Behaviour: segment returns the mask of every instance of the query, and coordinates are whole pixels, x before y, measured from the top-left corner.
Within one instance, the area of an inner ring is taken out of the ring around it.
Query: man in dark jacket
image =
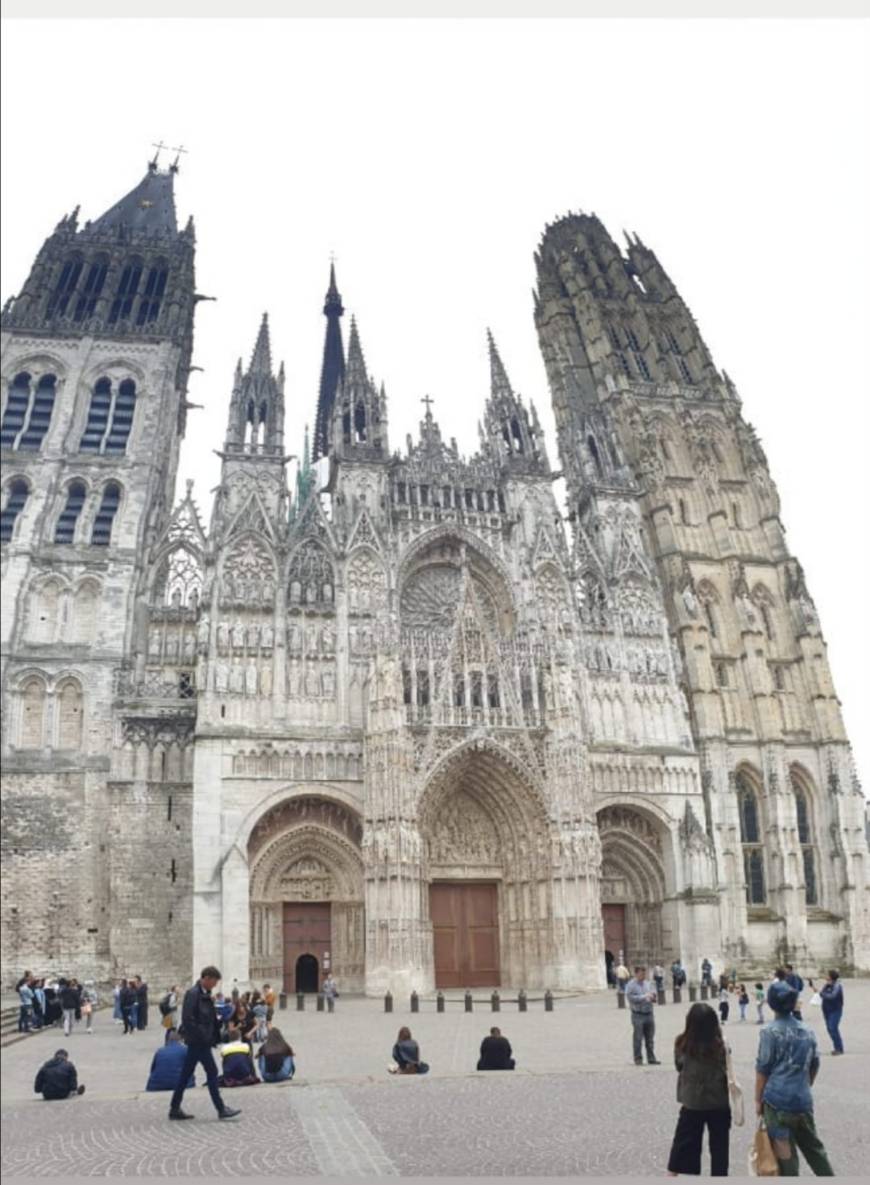
[[[226,1106],[221,1098],[218,1082],[218,1072],[211,1049],[219,1042],[220,1027],[211,993],[221,978],[221,972],[214,966],[208,966],[202,969],[200,979],[185,994],[183,1003],[180,1032],[187,1046],[187,1054],[179,1072],[178,1083],[171,1099],[169,1118],[179,1120],[190,1119],[194,1117],[181,1109],[182,1098],[189,1078],[199,1063],[205,1071],[209,1092],[220,1119],[228,1119],[238,1115],[241,1111]]]
[[[134,1021],[134,1012],[137,1002],[137,993],[135,981],[131,979],[126,982],[125,986],[121,988],[119,999],[124,1026],[123,1035],[137,1030]]]
[[[137,1022],[137,1030],[143,1030],[147,1027],[148,1019],[148,988],[147,983],[143,982],[142,977],[137,975],[136,980]]]
[[[59,994],[63,1017],[64,1036],[68,1036],[71,1034],[77,1011],[80,1007],[80,997],[75,984],[64,979],[59,981],[60,990]]]
[[[477,1070],[513,1070],[515,1066],[515,1061],[512,1056],[512,1050],[508,1039],[501,1034],[501,1030],[497,1027],[491,1027],[489,1036],[483,1039],[480,1049],[480,1056],[477,1066]]]
[[[86,1086],[78,1084],[75,1066],[68,1059],[67,1050],[59,1049],[52,1058],[41,1067],[34,1082],[34,1092],[43,1094],[43,1099],[47,1101],[58,1100],[83,1094]]]
[[[177,1086],[181,1069],[186,1057],[187,1051],[181,1041],[179,1034],[174,1030],[168,1032],[166,1044],[156,1051],[152,1061],[145,1091],[157,1091],[174,1090]],[[186,1088],[196,1087],[195,1076],[191,1075],[186,1084]]]

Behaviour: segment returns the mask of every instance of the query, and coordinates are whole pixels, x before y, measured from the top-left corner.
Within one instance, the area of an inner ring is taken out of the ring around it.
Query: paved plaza
[[[629,1014],[617,1010],[614,994],[605,992],[558,1000],[551,1015],[536,1001],[524,1015],[508,1004],[498,1017],[479,1004],[471,1015],[454,1002],[442,1016],[428,1000],[416,1016],[403,1007],[387,1016],[378,1001],[341,998],[334,1013],[278,1012],[275,1019],[297,1053],[297,1078],[291,1083],[226,1091],[226,1098],[244,1114],[232,1123],[218,1123],[204,1087],[187,1093],[185,1104],[197,1121],[173,1125],[166,1120],[169,1095],[143,1092],[151,1057],[162,1036],[156,1007],[147,1031],[124,1037],[106,1009],[97,1014],[92,1037],[79,1030],[67,1040],[56,1030],[4,1049],[2,1067],[2,1164],[4,1177],[261,1177],[337,1175],[463,1176],[663,1175],[677,1111],[671,1049],[687,1009],[669,1004],[658,1010],[657,1047],[662,1066],[637,1068],[631,1062]],[[848,1055],[832,1059],[818,1008],[806,1009],[824,1055],[815,1094],[817,1123],[838,1175],[861,1175],[870,1160],[867,1089],[870,1060],[870,982],[847,982],[844,1036]],[[752,1120],[753,1059],[759,1031],[754,1024],[734,1022],[726,1028],[747,1102],[747,1126],[732,1132],[732,1175],[745,1175]],[[83,1097],[48,1106],[31,1092],[36,1069],[56,1048],[66,1045],[88,1090]],[[394,1078],[385,1073],[399,1025],[409,1024],[433,1070],[424,1078]],[[478,1043],[495,1022],[512,1041],[519,1068],[514,1074],[475,1074]]]

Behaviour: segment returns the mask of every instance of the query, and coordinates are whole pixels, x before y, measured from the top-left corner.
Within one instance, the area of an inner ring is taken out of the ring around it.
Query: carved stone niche
[[[463,792],[458,792],[450,797],[438,813],[434,821],[428,841],[429,863],[441,866],[485,866],[500,865],[504,859],[501,842],[493,821],[472,796]]]
[[[283,900],[295,901],[319,901],[330,900],[337,895],[334,881],[331,872],[323,863],[313,858],[303,858],[292,863],[280,876],[279,885]]]

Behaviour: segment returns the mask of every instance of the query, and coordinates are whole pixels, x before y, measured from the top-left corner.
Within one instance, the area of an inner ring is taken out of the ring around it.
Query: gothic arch
[[[456,766],[467,762],[470,756],[481,756],[492,774],[494,784],[502,787],[509,796],[515,796],[517,784],[524,786],[526,801],[534,802],[536,808],[547,818],[548,809],[540,778],[511,750],[491,737],[472,737],[453,747],[440,757],[427,774],[426,782],[417,802],[418,818],[425,812],[429,803],[455,776]]]
[[[389,595],[389,576],[382,557],[371,544],[366,543],[356,547],[349,553],[345,566],[345,586],[347,593],[350,612],[370,612],[377,613],[386,609]]]
[[[500,576],[508,593],[513,584],[513,577],[502,560],[483,539],[461,524],[443,524],[434,527],[420,535],[409,545],[401,559],[397,571],[396,586],[401,590],[407,578],[417,565],[417,561],[428,551],[440,542],[462,542],[486,564]]]
[[[621,911],[623,920],[624,958],[630,962],[665,962],[680,950],[678,937],[675,933],[671,939],[677,943],[676,951],[665,950],[664,915],[675,888],[675,875],[672,834],[661,809],[648,809],[646,801],[640,806],[636,796],[620,796],[597,809],[597,819],[602,853],[601,876],[601,898],[604,909]]]
[[[350,817],[355,819],[361,829],[360,805],[358,797],[339,786],[327,783],[318,783],[312,786],[299,783],[281,786],[265,797],[244,816],[234,836],[232,846],[243,852],[247,850],[253,832],[259,824],[270,819],[273,814],[285,806],[304,799],[316,799],[343,809]]]
[[[0,373],[0,379],[5,407],[5,399],[8,388],[18,374],[24,371],[30,374],[32,383],[37,383],[41,377],[47,374],[52,374],[56,376],[58,393],[66,377],[68,370],[67,364],[61,358],[50,353],[39,352],[34,354],[22,355],[9,360]]]
[[[258,532],[247,531],[234,536],[223,545],[218,575],[218,603],[223,606],[239,605],[246,608],[273,608],[276,588],[277,563],[272,544]]]

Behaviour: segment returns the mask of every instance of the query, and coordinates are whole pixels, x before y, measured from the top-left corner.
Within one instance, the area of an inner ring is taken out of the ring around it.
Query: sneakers
[[[241,1114],[241,1110],[225,1106],[218,1112],[218,1118],[222,1120],[233,1118]]]
[[[652,1058],[647,1059],[647,1065],[659,1065],[662,1063],[658,1059]]]
[[[170,1111],[168,1116],[170,1120],[191,1120],[195,1117],[191,1114],[187,1113],[180,1109]]]
[[[643,1063],[642,1059],[635,1059],[633,1063],[637,1066],[641,1066],[644,1064]]]
[[[81,1084],[77,1087],[76,1094],[80,1096],[84,1094],[85,1090],[85,1084]]]

